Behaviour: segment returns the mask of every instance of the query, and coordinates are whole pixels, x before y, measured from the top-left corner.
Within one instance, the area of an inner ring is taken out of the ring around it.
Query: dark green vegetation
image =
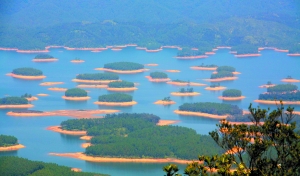
[[[28,100],[26,98],[22,97],[3,97],[5,98],[0,98],[0,105],[17,105],[28,104]]]
[[[31,98],[33,96],[30,94],[25,93],[24,95],[21,95],[21,98]]]
[[[0,135],[0,147],[9,147],[7,146],[17,145],[18,143],[18,141],[16,137],[7,135]]]
[[[259,100],[275,100],[292,101],[300,101],[300,92],[299,90],[295,92],[278,93],[272,93],[260,94],[259,96]]]
[[[173,82],[186,83],[189,81],[178,80],[180,79],[176,79],[171,81]]]
[[[151,72],[150,75],[151,78],[156,79],[161,79],[168,78],[168,75],[166,73],[162,72]]]
[[[118,80],[119,78],[119,76],[117,74],[113,73],[96,73],[88,74],[90,73],[86,73],[84,74],[80,74],[76,76],[76,79],[89,80]]]
[[[87,96],[87,92],[85,90],[78,88],[72,88],[65,91],[65,96],[68,97],[85,97]]]
[[[43,75],[43,72],[40,70],[34,68],[24,67],[22,68],[18,68],[13,70],[12,73],[14,74],[28,76],[39,76]]]
[[[200,66],[199,64],[199,67],[205,67],[209,68],[218,67],[218,66],[214,64],[204,65],[204,64],[203,62]]]
[[[51,55],[47,54],[39,54],[37,55],[36,55],[34,59],[52,59],[55,58]]]
[[[218,145],[225,150],[229,150],[235,147],[240,149],[233,153],[224,154],[220,156],[216,155],[199,155],[199,161],[188,164],[183,173],[190,176],[198,176],[205,175],[204,173],[210,172],[214,169],[218,169],[218,175],[247,175],[251,176],[262,175],[281,175],[292,176],[297,175],[300,171],[299,165],[300,161],[299,155],[300,145],[300,138],[299,133],[296,132],[296,122],[292,122],[295,117],[293,113],[294,108],[289,107],[285,109],[282,103],[277,108],[271,112],[265,109],[255,108],[254,109],[250,103],[249,110],[251,115],[250,118],[253,124],[248,126],[243,124],[241,125],[232,125],[225,121],[224,121],[217,125],[218,129],[209,133]],[[175,175],[178,171],[178,167],[172,163],[162,169],[169,175]],[[236,171],[231,171],[230,168],[236,168]],[[259,123],[263,121],[263,125]],[[219,131],[227,131],[223,133]],[[254,142],[250,141],[254,138]]]
[[[227,71],[221,71],[215,74],[212,74],[211,77],[211,79],[214,79],[228,77],[232,77],[235,75],[231,72]]]
[[[298,86],[291,84],[280,84],[275,86],[267,88],[267,93],[260,94],[259,96],[259,100],[275,100],[292,101],[300,101],[300,91],[298,90]]]
[[[151,114],[135,114],[124,113],[120,114],[105,115],[107,116],[102,119],[73,119],[65,121],[61,123],[62,128],[69,130],[87,130],[88,135],[96,136],[90,141],[93,145],[87,148],[85,153],[92,156],[136,158],[163,158],[168,157],[184,159],[195,159],[194,152],[199,153],[205,153],[216,154],[221,152],[220,148],[218,148],[208,136],[198,134],[193,130],[185,127],[171,126],[156,126],[156,124],[160,118]]]
[[[127,94],[121,93],[112,93],[114,94],[110,94],[102,95],[98,97],[98,101],[103,102],[131,102],[132,100],[132,96]]]
[[[294,91],[298,89],[298,86],[297,85],[289,84],[278,84],[278,85],[271,87],[267,88],[267,92],[272,93],[280,93],[285,92]]]
[[[104,68],[116,70],[126,71],[135,70],[143,69],[144,67],[144,65],[138,63],[130,62],[116,62],[112,63],[104,64]]]
[[[225,114],[231,115],[242,114],[242,109],[235,105],[233,105],[222,103],[203,102],[200,102],[196,103],[184,103],[183,105],[179,106],[179,110],[182,111],[200,112],[205,113],[220,115],[227,115]]]
[[[205,51],[193,50],[191,48],[187,47],[183,47],[181,51],[180,49],[177,53],[177,56],[181,57],[190,56],[197,56],[204,55],[205,53]],[[210,49],[206,50],[209,51],[209,50]]]
[[[164,45],[177,45],[190,48],[195,47],[199,49],[195,55],[208,51],[217,46],[231,46],[238,54],[249,53],[257,53],[257,47],[273,46],[282,49],[288,49],[293,53],[300,52],[300,26],[297,2],[278,0],[262,2],[260,0],[246,1],[233,0],[221,2],[217,0],[205,1],[194,1],[184,2],[177,0],[170,2],[158,2],[154,0],[143,2],[135,0],[130,2],[130,7],[128,1],[121,2],[117,1],[103,2],[92,0],[88,2],[74,1],[75,2],[50,0],[46,2],[39,3],[35,0],[24,1],[20,3],[4,0],[1,4],[0,14],[4,22],[0,26],[0,47],[16,47],[20,49],[42,49],[49,45],[56,45],[74,47],[99,47],[109,45],[118,45],[130,43],[135,43],[150,49],[156,49]],[[184,53],[178,55],[188,55]],[[55,14],[52,9],[55,9]]]
[[[217,72],[226,71],[231,72],[235,72],[236,70],[234,67],[230,66],[220,66],[217,68]]]
[[[190,93],[194,92],[193,88],[188,88],[184,89],[186,88],[183,88],[179,89],[179,92],[182,93]]]
[[[169,96],[164,98],[163,97],[162,101],[172,101]]]
[[[110,82],[108,85],[108,87],[113,88],[127,88],[134,87],[134,83],[132,82],[125,81],[122,81],[118,82]]]
[[[71,171],[71,167],[62,166],[52,163],[47,163],[39,161],[33,161],[23,158],[21,158],[13,156],[3,156],[1,157],[0,158],[0,175],[5,176],[28,176],[26,175],[35,176],[56,176],[60,175],[77,176],[103,176],[105,175],[103,174],[84,172],[77,172]]]
[[[242,96],[242,92],[240,90],[234,89],[227,89],[229,90],[225,90],[222,92],[222,96],[225,97],[238,97]]]

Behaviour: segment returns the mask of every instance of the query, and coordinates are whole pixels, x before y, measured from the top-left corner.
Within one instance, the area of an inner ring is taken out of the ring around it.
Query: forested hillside
[[[178,45],[184,47],[195,47],[205,52],[217,46],[226,45],[233,46],[240,49],[239,53],[248,53],[238,46],[253,46],[251,51],[255,52],[257,47],[274,46],[283,49],[288,49],[292,52],[300,52],[300,47],[298,43],[300,36],[299,6],[296,1],[275,0],[262,2],[258,0],[249,1],[241,1],[237,0],[227,1],[208,0],[204,1],[160,1],[150,0],[145,2],[136,0],[130,1],[98,1],[94,0],[86,1],[75,0],[71,2],[54,0],[44,1],[31,0],[25,1],[16,1],[2,0],[0,4],[0,39],[0,47],[12,47],[22,49],[43,49],[48,45],[62,45],[72,47],[99,47],[109,45],[118,45],[134,43],[144,47],[171,45]]]

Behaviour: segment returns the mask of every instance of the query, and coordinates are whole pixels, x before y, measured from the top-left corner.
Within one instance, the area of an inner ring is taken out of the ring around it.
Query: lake
[[[242,101],[224,102],[237,105],[241,108],[246,110],[251,102],[257,108],[257,104],[252,101],[257,99],[259,94],[267,90],[257,87],[270,81],[276,84],[281,84],[280,80],[290,75],[294,78],[300,79],[300,57],[290,57],[283,53],[267,50],[261,51],[261,57],[237,58],[226,49],[219,49],[216,54],[204,59],[188,60],[175,60],[177,49],[168,49],[155,53],[148,53],[142,50],[137,50],[132,46],[119,51],[106,50],[101,52],[79,51],[70,51],[63,49],[50,49],[49,53],[60,61],[49,63],[37,63],[31,61],[37,54],[24,54],[11,51],[0,51],[0,97],[11,96],[20,96],[26,93],[34,95],[41,93],[50,94],[46,97],[39,97],[39,100],[33,102],[34,106],[33,110],[47,111],[69,109],[118,109],[122,112],[151,113],[159,116],[163,119],[174,120],[181,120],[177,125],[193,128],[200,134],[206,134],[216,128],[215,124],[219,122],[214,119],[190,116],[182,116],[172,113],[182,104],[188,102],[223,102],[217,98],[222,95],[222,91],[213,92],[205,90],[205,86],[192,88],[202,94],[194,97],[182,97],[170,96],[171,92],[178,91],[181,86],[176,86],[163,83],[151,83],[144,77],[153,71],[163,71],[171,69],[176,69],[182,71],[178,73],[167,73],[170,79],[179,79],[187,81],[211,84],[202,80],[210,77],[212,71],[192,70],[188,67],[204,64],[215,64],[219,66],[227,65],[235,67],[240,74],[237,80],[221,82],[222,86],[229,88],[239,89],[246,98]],[[14,155],[30,159],[56,163],[62,165],[80,168],[84,171],[106,173],[113,176],[122,175],[152,175],[163,175],[162,167],[166,164],[126,163],[92,163],[70,158],[57,157],[48,155],[49,152],[81,152],[85,150],[80,146],[84,141],[76,137],[64,135],[46,130],[48,126],[58,125],[70,117],[10,117],[5,114],[12,109],[0,109],[0,134],[12,135],[17,137],[20,143],[27,147],[18,151],[1,153],[0,155]],[[64,82],[64,84],[49,87],[75,88],[77,84],[71,81],[79,73],[99,73],[95,68],[103,67],[105,63],[115,62],[128,61],[144,64],[157,63],[156,67],[144,66],[151,71],[142,73],[125,75],[119,74],[120,79],[138,83],[138,90],[129,93],[138,104],[131,107],[101,107],[94,104],[99,95],[111,93],[105,89],[98,89],[86,88],[91,99],[84,102],[75,102],[65,101],[61,97],[65,92],[56,92],[48,90],[49,86],[40,86],[40,82]],[[32,81],[17,79],[4,75],[19,67],[31,67],[39,69],[47,76],[44,80]],[[169,106],[154,105],[154,102],[168,96],[177,103]],[[76,64],[69,62],[76,58],[84,59],[84,63]],[[258,105],[263,108],[275,108],[275,105]],[[295,106],[296,111],[300,111],[300,106]],[[180,165],[182,173],[185,165]],[[295,83],[299,88],[300,83]]]

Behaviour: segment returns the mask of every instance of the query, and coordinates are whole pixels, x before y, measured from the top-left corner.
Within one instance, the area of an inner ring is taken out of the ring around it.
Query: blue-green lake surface
[[[281,84],[280,80],[290,75],[294,78],[300,79],[300,57],[290,57],[283,53],[276,52],[269,50],[262,51],[260,57],[236,58],[225,49],[218,50],[216,54],[204,59],[188,60],[178,60],[173,57],[177,54],[177,49],[168,49],[155,53],[148,53],[142,50],[137,50],[133,47],[129,47],[117,52],[109,50],[100,52],[80,51],[70,51],[62,49],[51,49],[49,54],[59,59],[59,61],[50,63],[37,63],[31,61],[37,54],[23,54],[10,51],[0,51],[0,97],[11,96],[20,96],[26,93],[34,95],[41,93],[50,94],[46,97],[39,97],[39,100],[32,102],[34,106],[33,110],[48,111],[70,109],[118,109],[122,112],[152,113],[161,117],[161,119],[180,120],[176,125],[188,127],[194,129],[201,134],[206,134],[215,129],[218,120],[191,116],[180,116],[173,112],[182,104],[188,102],[223,102],[217,98],[222,95],[222,91],[213,92],[205,90],[205,86],[201,87],[193,86],[194,90],[202,94],[194,97],[182,97],[170,96],[171,92],[177,91],[182,87],[161,83],[151,83],[144,77],[153,71],[164,71],[170,69],[176,69],[182,71],[178,73],[167,73],[170,79],[178,79],[211,85],[203,80],[210,77],[212,71],[193,70],[189,67],[204,64],[215,64],[221,66],[226,65],[235,67],[240,74],[237,80],[221,82],[222,86],[229,88],[239,89],[246,98],[242,101],[224,102],[237,105],[241,108],[246,110],[251,102],[255,107],[259,104],[252,102],[262,93],[267,90],[257,87],[270,81],[276,84]],[[130,163],[92,163],[70,158],[51,156],[47,153],[54,152],[60,153],[67,152],[81,152],[85,150],[80,146],[84,141],[76,137],[64,135],[46,130],[48,126],[58,125],[70,117],[12,117],[5,114],[12,109],[0,109],[0,134],[12,135],[17,137],[20,143],[27,147],[15,152],[5,152],[0,155],[14,155],[30,159],[56,163],[62,165],[80,168],[84,171],[106,173],[114,176],[121,175],[145,175],[163,175],[162,167],[166,164]],[[75,102],[65,101],[61,97],[65,92],[56,92],[48,90],[49,86],[39,86],[43,82],[64,82],[64,84],[49,87],[75,88],[77,84],[71,81],[79,73],[99,73],[95,68],[103,67],[104,63],[128,61],[144,64],[157,63],[157,67],[147,67],[151,71],[135,74],[119,74],[120,79],[139,83],[138,90],[129,93],[138,104],[131,107],[106,107],[94,105],[99,95],[111,93],[105,89],[98,89],[86,88],[91,99],[84,102]],[[32,67],[42,70],[46,78],[39,81],[20,80],[4,75],[19,67]],[[154,105],[154,102],[168,96],[177,103],[169,106]],[[77,57],[86,61],[84,63],[76,64],[69,62]],[[275,108],[275,105],[258,105],[263,108]],[[300,106],[295,106],[296,111],[300,111]],[[182,173],[185,165],[180,165]],[[299,88],[300,83],[295,83]]]

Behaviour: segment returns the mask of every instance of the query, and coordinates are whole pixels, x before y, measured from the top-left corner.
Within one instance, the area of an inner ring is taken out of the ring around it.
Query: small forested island
[[[271,83],[273,82],[269,81],[265,84],[258,87],[262,88],[266,88],[275,86],[276,85]]]
[[[108,85],[108,86],[107,90],[112,91],[132,91],[137,90],[137,89],[134,84],[133,82],[125,81],[120,81],[116,82],[110,82]]]
[[[178,79],[174,79],[176,80],[168,81],[167,84],[170,84],[180,86],[204,86],[207,84],[203,84],[194,82],[186,81]]]
[[[213,70],[211,71],[217,70],[218,66],[214,64],[206,65],[205,66],[203,62],[202,64],[198,66],[194,66],[190,67],[191,69],[198,70]]]
[[[86,61],[79,59],[81,58],[76,58],[70,61],[73,63],[82,63]]]
[[[200,95],[200,93],[194,91],[194,89],[190,87],[191,88],[185,88],[187,89],[183,88],[179,89],[179,91],[177,92],[171,92],[171,95],[178,96],[193,96]]]
[[[205,55],[205,51],[197,49],[197,50],[187,47],[183,47],[182,49],[177,52],[177,54],[176,58],[179,59],[194,59],[205,58],[209,56]]]
[[[20,149],[26,147],[18,143],[18,139],[16,137],[8,135],[0,135],[0,152],[3,151],[12,151]]]
[[[152,82],[166,82],[171,80],[169,79],[167,74],[163,72],[151,72],[149,76],[146,76],[147,79]]]
[[[211,79],[204,79],[207,81],[214,82],[225,81],[230,80],[234,80],[238,78],[236,77],[235,77],[233,73],[229,71],[220,71],[215,74],[212,74],[210,78]]]
[[[98,101],[94,104],[109,106],[131,106],[137,104],[137,102],[133,101],[132,96],[127,94],[121,93],[114,93],[112,94],[108,94],[102,95],[98,97]]]
[[[31,94],[26,93],[23,95],[21,95],[21,98],[24,98],[28,100],[29,101],[39,100],[38,99],[38,98],[31,95]]]
[[[198,116],[214,118],[219,119],[225,119],[228,117],[226,116],[234,115],[238,115],[243,113],[242,109],[235,105],[233,105],[222,103],[202,102],[198,102],[196,103],[184,103],[183,105],[179,106],[179,109],[174,111],[176,113],[182,115],[187,115]]]
[[[12,97],[8,97],[0,98],[0,108],[29,108],[33,107],[33,105],[28,103],[30,102],[24,97],[18,97],[10,96]]]
[[[57,164],[53,163],[47,163],[39,161],[32,161],[27,159],[14,156],[1,156],[0,159],[0,175],[5,176],[13,176],[13,175],[17,176],[34,175],[55,175],[57,176],[62,175],[83,176],[109,176],[105,174],[94,173],[88,172],[77,172],[82,170],[81,169],[68,167],[66,166],[61,166]]]
[[[259,99],[254,101],[256,102],[266,104],[274,104],[279,103],[273,100],[282,100],[284,104],[300,104],[300,92],[297,85],[289,84],[279,84],[277,85],[272,87],[268,87],[267,90],[267,92],[259,95]]]
[[[119,81],[119,76],[117,74],[113,73],[87,73],[83,74],[78,74],[76,77],[76,79],[71,80],[75,82],[86,83],[96,83],[107,84],[111,82],[118,81]]]
[[[10,73],[6,75],[11,76],[15,78],[23,79],[34,80],[39,79],[43,79],[47,76],[44,76],[42,71],[34,68],[28,67],[21,67],[23,68],[18,68],[13,70],[11,73]]]
[[[181,162],[177,159],[190,160],[194,159],[193,153],[195,152],[199,154],[217,154],[222,152],[222,151],[209,136],[197,134],[195,130],[184,127],[172,126],[156,126],[160,118],[156,115],[144,113],[122,113],[120,114],[116,114],[106,115],[105,118],[99,119],[71,119],[61,123],[61,128],[65,130],[85,130],[89,136],[94,136],[91,140],[91,146],[87,147],[84,154],[78,154],[77,158],[89,161],[100,162],[120,162],[124,161],[133,162],[156,162],[156,159],[162,159],[162,162],[169,162],[173,157],[172,162]],[[63,154],[53,154],[59,156],[68,156]]]
[[[166,97],[161,100],[156,101],[154,104],[167,105],[175,104],[177,102],[170,100],[172,99],[168,96],[169,97]]]
[[[239,44],[241,45],[232,46],[231,49],[232,53],[235,53],[235,57],[248,57],[258,56],[262,55],[258,53],[258,47],[254,45],[248,44]]]
[[[148,70],[144,68],[144,65],[138,63],[130,62],[113,62],[115,63],[110,63],[104,64],[104,67],[102,68],[96,68],[96,70],[101,70],[111,72],[129,74],[134,73],[138,73],[143,72]]]
[[[90,99],[90,98],[91,97],[87,96],[87,92],[85,90],[78,88],[73,88],[69,89],[65,91],[65,95],[61,97],[66,100],[79,101],[84,101]]]
[[[287,82],[291,83],[296,82],[300,82],[300,80],[298,80],[291,77],[293,76],[287,76],[286,78],[281,80],[283,82]]]
[[[59,60],[57,59],[52,56],[48,54],[39,54],[35,56],[35,58],[31,61],[38,62],[51,62]]]
[[[205,88],[206,90],[217,91],[226,89],[226,87],[220,85],[220,83],[216,83],[218,84],[212,84],[208,87]]]
[[[241,100],[245,98],[245,96],[242,96],[242,92],[240,90],[234,89],[229,89],[224,91],[223,90],[222,96],[219,96],[219,100],[220,99],[228,101],[232,101]]]

